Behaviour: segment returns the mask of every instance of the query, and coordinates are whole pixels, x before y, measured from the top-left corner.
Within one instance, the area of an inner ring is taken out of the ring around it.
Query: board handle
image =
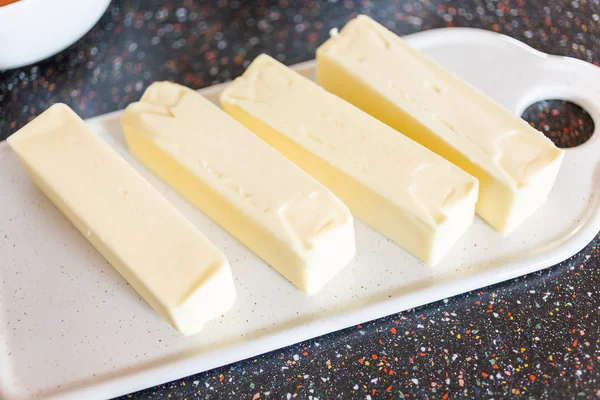
[[[583,108],[590,116],[594,124],[594,130],[590,138],[579,146],[565,149],[568,157],[577,157],[581,163],[590,163],[592,168],[596,168],[600,162],[600,68],[594,65],[579,60],[566,57],[551,56],[538,52],[535,70],[538,72],[533,80],[523,89],[527,92],[522,96],[518,110],[522,112],[526,108],[536,102],[544,100],[562,100],[571,102]]]

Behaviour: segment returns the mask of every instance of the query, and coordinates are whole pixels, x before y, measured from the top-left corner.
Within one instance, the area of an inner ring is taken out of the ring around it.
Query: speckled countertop
[[[225,399],[426,398],[600,398],[600,236],[580,253],[561,264],[531,275],[377,320],[251,359],[133,394],[123,398]],[[343,1],[317,2],[282,0],[278,2],[258,1],[144,1],[115,1],[95,28],[76,44],[49,60],[21,69],[0,72],[0,140],[9,135],[54,102],[67,102],[84,118],[120,109],[138,98],[151,81],[169,79],[197,88],[235,78],[258,53],[268,52],[289,65],[311,58],[331,27],[338,27],[358,13],[367,13],[400,34],[444,26],[467,26],[483,28],[508,34],[544,52],[575,57],[598,64],[600,60],[600,0],[560,1],[490,0],[408,1]],[[533,105],[523,116],[562,146],[571,146],[583,142],[593,131],[593,121],[576,106],[555,101]]]

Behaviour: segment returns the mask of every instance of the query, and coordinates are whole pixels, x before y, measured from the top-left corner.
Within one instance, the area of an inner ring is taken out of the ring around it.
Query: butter
[[[339,33],[334,35],[317,50],[317,82],[327,90],[341,97],[427,147],[476,177],[481,182],[477,213],[492,226],[503,233],[511,232],[544,203],[555,181],[564,153],[542,134],[489,98],[407,45],[397,36],[368,17],[361,15],[348,23]]]
[[[300,289],[310,295],[315,294],[341,270],[355,255],[353,218],[346,206],[328,190],[213,104],[194,91],[173,83],[161,82],[150,85],[140,101],[127,107],[122,122],[130,151],[145,165]]]
[[[233,81],[222,93],[220,98],[223,109],[330,189],[348,205],[353,214],[425,262],[436,264],[472,223],[478,190],[477,180],[454,165],[343,100],[333,95],[265,54],[253,61],[243,76]]]
[[[235,301],[235,289],[229,265],[224,255],[110,147],[88,129],[84,122],[66,105],[56,104],[9,138],[8,142],[36,184],[85,237],[151,306],[176,329],[185,335],[194,334],[201,330],[204,323],[225,313]]]

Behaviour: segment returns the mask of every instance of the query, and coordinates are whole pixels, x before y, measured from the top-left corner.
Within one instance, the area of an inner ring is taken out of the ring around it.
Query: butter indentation
[[[443,224],[451,210],[465,197],[472,188],[472,186],[469,182],[455,179],[456,175],[451,171],[439,168],[429,164],[423,164],[417,168],[411,173],[412,181],[408,190],[418,207],[422,209],[428,217],[428,221],[424,221],[437,226]]]
[[[514,182],[518,189],[528,185],[533,177],[535,176],[549,164],[553,161],[553,157],[552,153],[543,148],[537,142],[535,137],[522,131],[513,131],[508,134],[501,137],[496,140],[496,146],[498,151],[494,159],[494,161],[502,171],[507,176]]]
[[[336,205],[332,204],[327,197],[323,193],[315,192],[300,192],[293,198],[279,206],[276,213],[284,228],[291,238],[306,251],[310,251],[315,246],[317,241],[327,233],[328,231],[346,223],[346,217]]]

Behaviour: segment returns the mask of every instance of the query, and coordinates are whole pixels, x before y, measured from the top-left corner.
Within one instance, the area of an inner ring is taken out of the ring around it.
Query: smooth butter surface
[[[553,184],[563,157],[563,152],[541,133],[487,97],[405,44],[399,37],[369,18],[361,15],[348,23],[339,33],[334,35],[317,50],[317,76],[319,84],[451,161],[479,179],[481,185],[477,213],[495,228],[506,233],[512,231],[544,202]]]
[[[347,207],[328,190],[209,101],[190,89],[167,81],[150,85],[139,103],[132,104],[126,110],[122,121],[128,145],[132,153],[154,172],[299,288],[309,294],[315,294],[342,268],[353,258],[355,251],[353,219]]]
[[[177,329],[187,335],[197,333],[205,322],[221,315],[231,307],[235,298],[235,289],[227,259],[207,239],[111,148],[89,130],[81,119],[67,106],[60,104],[53,106],[7,140],[28,171],[35,183],[104,257],[117,269],[148,303]]]
[[[436,263],[472,222],[478,186],[476,179],[445,160],[341,99],[327,92],[315,84],[266,55],[261,55],[252,63],[244,74],[223,91],[221,98],[223,109],[328,187],[349,206],[353,214],[428,263]]]

